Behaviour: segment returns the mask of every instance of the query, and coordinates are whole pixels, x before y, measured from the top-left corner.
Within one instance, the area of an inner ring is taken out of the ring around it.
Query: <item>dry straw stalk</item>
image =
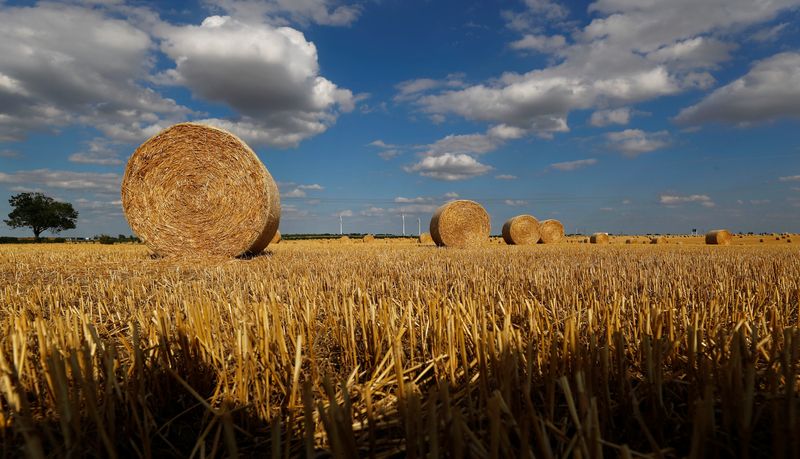
[[[468,247],[484,244],[489,241],[490,227],[490,217],[483,207],[476,202],[467,200],[456,200],[445,204],[438,208],[431,219],[430,228],[431,237],[438,246],[457,247]]]
[[[217,128],[193,123],[181,123],[166,129],[143,143],[129,159],[122,182],[122,201],[125,215],[133,231],[158,255],[189,255],[236,256],[261,252],[272,239],[279,225],[280,213],[279,193],[275,181],[253,151],[235,135]]]
[[[711,245],[730,245],[732,241],[733,237],[731,233],[727,230],[721,229],[719,230],[715,230],[708,232],[705,236],[705,243]]]
[[[502,237],[505,242],[510,245],[526,245],[538,243],[540,238],[539,223],[537,219],[530,215],[520,215],[512,218],[505,222],[502,229]]]
[[[549,219],[540,222],[539,228],[540,236],[541,236],[540,243],[555,243],[560,241],[564,236],[564,227],[560,221],[553,219]]]

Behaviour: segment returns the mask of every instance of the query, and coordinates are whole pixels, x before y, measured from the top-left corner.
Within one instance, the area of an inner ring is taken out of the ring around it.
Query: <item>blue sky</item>
[[[800,0],[711,0],[558,2],[550,0],[449,1],[213,0],[194,2],[116,1],[0,2],[0,215],[9,213],[7,198],[20,191],[38,190],[76,205],[81,214],[78,228],[64,235],[130,234],[120,206],[119,187],[126,160],[139,143],[171,124],[187,120],[206,122],[231,130],[252,146],[281,186],[283,233],[336,232],[342,214],[347,232],[400,232],[402,213],[414,234],[418,217],[424,230],[436,206],[455,197],[478,200],[489,210],[495,234],[507,218],[523,213],[562,220],[569,232],[684,232],[722,227],[737,231],[800,231]],[[27,235],[0,224],[0,234]]]

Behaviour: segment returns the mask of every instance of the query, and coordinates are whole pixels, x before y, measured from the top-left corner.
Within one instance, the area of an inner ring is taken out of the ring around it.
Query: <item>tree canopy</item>
[[[41,233],[48,230],[54,233],[69,229],[74,229],[79,214],[70,203],[59,202],[50,197],[38,192],[25,192],[13,196],[8,200],[13,209],[8,215],[8,219],[3,221],[12,228],[31,228],[36,239],[39,239]]]

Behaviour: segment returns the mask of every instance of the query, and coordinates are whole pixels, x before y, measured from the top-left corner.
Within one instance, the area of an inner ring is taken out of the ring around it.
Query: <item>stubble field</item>
[[[800,249],[796,243],[752,241],[719,248],[692,243],[595,245],[568,243],[530,247],[494,245],[478,249],[450,250],[409,243],[282,242],[263,256],[233,260],[174,260],[153,258],[142,245],[0,245],[0,455],[126,457],[315,456],[354,457],[641,457],[715,456],[800,457]]]

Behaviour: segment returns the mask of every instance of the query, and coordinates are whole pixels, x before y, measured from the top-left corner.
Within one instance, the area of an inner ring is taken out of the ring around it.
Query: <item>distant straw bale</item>
[[[129,160],[123,177],[121,193],[124,213],[133,231],[157,254],[167,256],[193,255],[234,256],[259,253],[269,244],[278,228],[280,216],[279,191],[273,178],[252,150],[241,140],[229,132],[209,126],[191,123],[182,123],[173,126],[152,137],[138,147]]]
[[[456,200],[443,205],[436,210],[430,222],[430,233],[433,240],[438,246],[457,247],[467,247],[480,245],[489,242],[490,228],[490,219],[488,214],[481,205],[473,201],[465,200]]]
[[[282,241],[282,236],[279,230],[276,230],[275,234],[270,242],[270,244],[276,244]]]
[[[350,242],[350,240],[349,236],[348,236],[344,235],[346,236],[341,236],[338,240],[341,242]]]
[[[421,244],[432,244],[433,240],[430,234],[428,233],[421,233],[418,238],[418,242]]]
[[[537,244],[540,238],[539,225],[538,219],[530,215],[518,215],[506,221],[502,228],[502,238],[506,244],[513,245],[524,245]]]
[[[363,237],[363,242],[366,243],[370,243],[375,241],[375,236],[371,234],[368,234]]]
[[[611,241],[610,240],[608,233],[600,232],[591,235],[590,240],[591,244],[607,244]]]
[[[711,245],[730,245],[734,236],[727,230],[722,229],[718,230],[709,231],[705,236],[705,243]]]
[[[547,220],[541,221],[539,225],[540,239],[539,243],[555,243],[560,241],[564,236],[564,227],[560,221],[553,219],[549,219]]]
[[[633,243],[632,239],[626,239],[625,242],[625,244],[631,244]]]
[[[650,244],[665,244],[667,243],[667,239],[666,238],[662,236],[657,236],[659,237],[652,237],[650,240]]]

